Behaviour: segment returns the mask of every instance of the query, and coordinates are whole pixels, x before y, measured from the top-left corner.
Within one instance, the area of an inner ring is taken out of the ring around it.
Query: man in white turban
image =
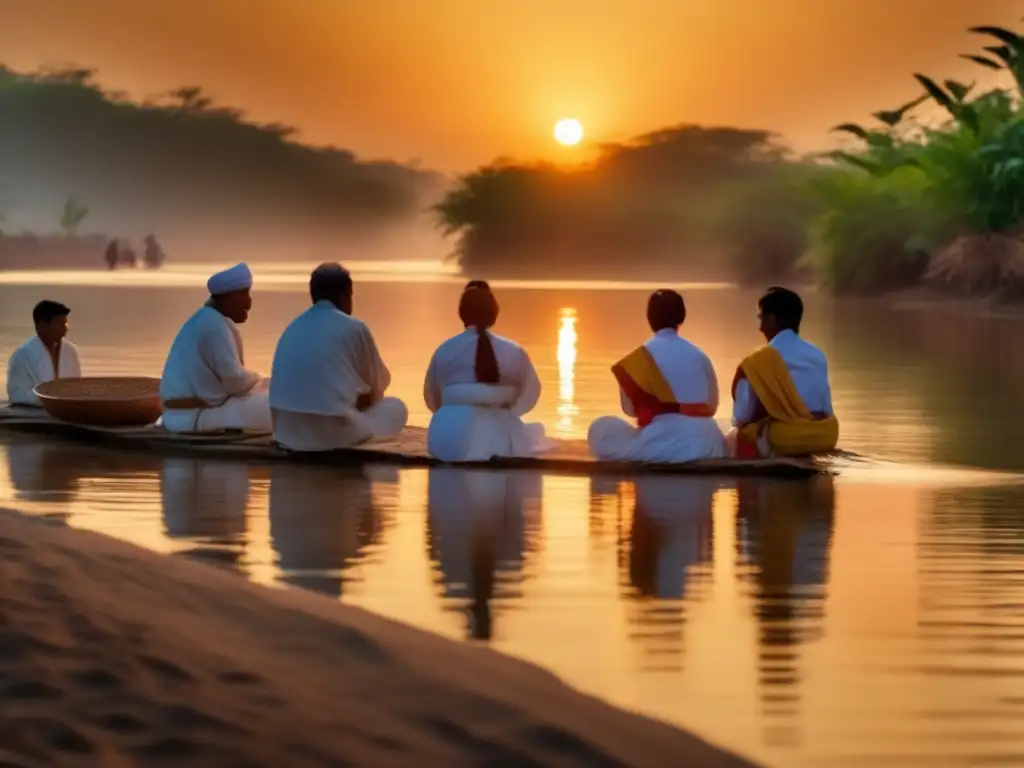
[[[278,443],[291,450],[304,452],[325,451],[354,446],[372,439],[398,436],[407,422],[408,410],[402,401],[384,394],[392,379],[371,332],[363,322],[352,316],[353,283],[349,272],[336,263],[321,264],[311,275],[309,286],[312,305],[289,324],[279,340],[273,360],[270,399],[274,422],[274,436]]]
[[[185,322],[171,346],[162,376],[160,392],[164,407],[163,426],[172,432],[212,432],[230,429],[239,429],[269,432],[272,428],[269,404],[269,380],[245,367],[242,340],[237,324],[246,322],[252,303],[250,292],[253,282],[252,271],[243,263],[211,276],[207,284],[211,299]]]

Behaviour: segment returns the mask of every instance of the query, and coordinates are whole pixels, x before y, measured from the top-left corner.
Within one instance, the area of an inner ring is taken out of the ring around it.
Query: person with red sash
[[[833,411],[827,361],[822,351],[799,335],[803,312],[803,301],[794,291],[772,286],[759,301],[760,329],[768,343],[745,358],[738,367],[732,384],[734,429],[728,435],[730,451],[736,458],[751,459],[775,456],[804,456],[828,452],[834,449],[838,440],[839,424]]]
[[[647,317],[653,336],[613,366],[612,371],[619,385],[623,412],[636,420],[634,424],[617,417],[607,416],[596,419],[589,429],[588,442],[591,453],[599,460],[662,463],[681,463],[727,456],[724,437],[714,418],[719,402],[717,377],[709,358],[701,349],[679,335],[679,329],[687,317],[683,296],[673,290],[659,290],[652,294],[648,302]]]

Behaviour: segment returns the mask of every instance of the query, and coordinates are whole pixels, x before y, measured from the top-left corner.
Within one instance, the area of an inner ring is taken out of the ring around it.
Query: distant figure
[[[148,268],[154,269],[161,267],[166,258],[165,254],[160,244],[157,240],[154,234],[149,234],[144,239],[144,265]]]
[[[105,260],[110,270],[116,269],[119,261],[119,242],[116,238],[110,240],[105,251]]]
[[[348,271],[337,263],[324,263],[311,273],[309,288],[312,305],[286,326],[275,350],[271,376],[270,399],[276,442],[291,450],[306,452],[325,451],[354,446],[372,439],[397,436],[405,426],[408,416],[407,406],[397,398],[383,396],[392,379],[369,328],[353,315],[353,283]]]
[[[119,240],[119,259],[120,263],[127,267],[134,268],[137,266],[137,259],[134,250],[131,246],[130,243],[124,240]]]
[[[679,335],[678,330],[687,317],[683,296],[672,290],[659,290],[652,294],[648,302],[647,317],[653,336],[614,366],[612,371],[619,384],[621,406],[626,415],[636,418],[636,426],[618,417],[606,416],[598,418],[589,428],[588,441],[592,454],[600,460],[663,463],[683,463],[703,459],[723,458],[726,454],[726,444],[721,430],[713,419],[719,404],[717,376],[709,359],[701,349]]]
[[[250,292],[253,282],[252,271],[243,263],[212,276],[207,284],[211,299],[185,322],[172,343],[162,376],[160,392],[164,404],[163,427],[174,432],[212,432],[230,429],[270,431],[271,423],[268,399],[269,381],[245,367],[242,340],[237,324],[246,322],[252,303]]]
[[[521,417],[534,408],[540,397],[541,385],[535,369],[526,351],[515,343],[492,333],[490,329],[498,318],[499,306],[493,293],[484,281],[472,281],[465,287],[457,310],[466,330],[442,343],[432,357],[425,377],[424,394],[426,405],[433,413],[428,432],[428,449],[433,456],[445,462],[483,461],[495,456],[536,456],[555,447],[540,424],[524,424]]]
[[[809,455],[833,450],[838,442],[839,424],[833,411],[827,361],[821,350],[798,335],[803,313],[803,301],[794,291],[772,286],[759,301],[760,331],[769,343],[744,359],[737,369],[732,388],[734,401],[733,426],[728,439],[737,458]]]
[[[7,391],[10,404],[39,406],[40,402],[33,389],[40,384],[59,378],[76,378],[82,376],[78,352],[73,343],[67,340],[69,308],[58,302],[43,300],[33,308],[33,318],[36,334],[16,349],[9,361],[7,375]]]

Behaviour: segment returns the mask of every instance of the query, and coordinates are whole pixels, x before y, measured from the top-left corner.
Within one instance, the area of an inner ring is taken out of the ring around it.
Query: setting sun
[[[575,119],[567,118],[557,122],[554,128],[554,137],[559,144],[566,146],[570,146],[578,144],[581,140],[583,136],[583,128],[580,122]]]

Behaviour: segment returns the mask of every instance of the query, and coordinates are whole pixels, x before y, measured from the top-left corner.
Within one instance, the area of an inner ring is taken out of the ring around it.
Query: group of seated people
[[[312,272],[309,284],[311,305],[286,327],[276,347],[269,379],[246,367],[239,325],[245,323],[252,306],[253,273],[245,263],[213,275],[207,282],[210,299],[183,324],[170,348],[160,384],[164,429],[180,433],[248,430],[272,432],[277,443],[290,451],[315,452],[354,447],[370,440],[397,436],[407,424],[408,411],[403,401],[385,394],[392,379],[368,326],[353,315],[353,280],[340,264],[326,262]],[[789,289],[774,287],[759,300],[760,330],[768,343],[741,361],[732,383],[733,428],[725,435],[714,419],[719,406],[718,381],[709,356],[678,333],[687,316],[683,296],[672,290],[658,290],[648,298],[647,319],[654,335],[612,367],[624,412],[631,420],[606,415],[589,426],[589,450],[598,460],[677,463],[703,459],[809,455],[834,449],[839,427],[833,411],[826,359],[821,350],[798,336],[804,308],[800,297]],[[542,385],[526,350],[492,331],[500,310],[495,294],[485,281],[466,284],[457,308],[464,330],[439,346],[428,365],[423,398],[432,415],[428,431],[428,451],[444,462],[481,461],[495,456],[528,457],[542,455],[556,446],[540,425],[522,422],[538,402]],[[33,310],[36,334],[12,355],[8,370],[8,395],[12,404],[39,405],[33,388],[49,379],[81,376],[77,350],[67,338],[69,308],[56,302],[42,301]]]

